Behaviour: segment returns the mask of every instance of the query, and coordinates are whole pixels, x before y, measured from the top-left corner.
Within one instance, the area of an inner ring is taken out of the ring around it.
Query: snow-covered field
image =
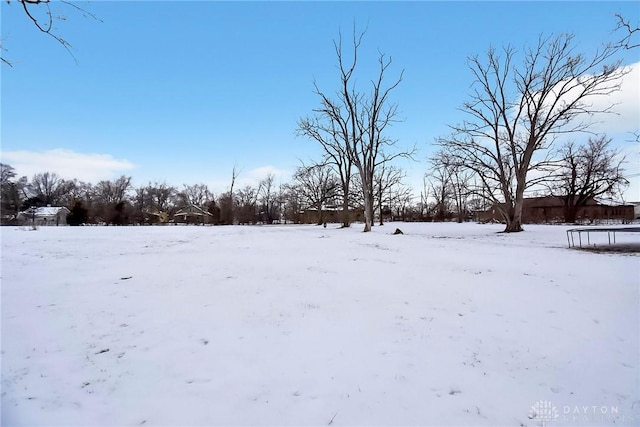
[[[118,426],[123,425],[502,425],[639,425],[640,419],[640,258],[639,254],[597,253],[568,249],[564,226],[527,226],[524,233],[501,234],[502,225],[392,223],[362,234],[360,224],[344,230],[334,226],[156,227],[2,228],[2,425]],[[399,226],[405,235],[390,235]]]

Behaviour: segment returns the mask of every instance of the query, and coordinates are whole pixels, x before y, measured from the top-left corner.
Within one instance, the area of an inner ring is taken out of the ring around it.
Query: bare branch
[[[55,16],[51,8],[52,1],[48,0],[17,0],[26,16],[36,28],[39,31],[54,39],[58,43],[66,50],[76,63],[78,62],[72,51],[72,45],[64,38],[57,33],[54,27],[54,21],[59,20],[65,20],[65,16]],[[57,2],[73,9],[77,12],[81,13],[83,17],[93,19],[102,22],[96,15],[79,6],[73,2],[66,0],[61,0]],[[3,56],[0,59],[7,65],[12,66],[11,62]],[[44,18],[40,18],[36,15],[38,10],[44,15]],[[7,3],[11,3],[11,0],[7,0]],[[6,51],[6,49],[1,50]]]
[[[634,40],[640,32],[640,26],[636,25],[632,25],[629,20],[625,20],[623,16],[619,14],[614,14],[617,22],[614,32],[622,32],[622,38],[618,41],[617,45],[626,49],[632,49],[640,47],[640,41]]]

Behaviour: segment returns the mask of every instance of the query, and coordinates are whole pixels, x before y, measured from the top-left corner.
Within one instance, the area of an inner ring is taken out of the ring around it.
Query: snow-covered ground
[[[640,421],[640,260],[639,254],[597,253],[568,249],[564,226],[527,226],[524,233],[501,234],[502,225],[392,223],[363,234],[360,225],[340,230],[336,226],[144,227],[82,227],[2,228],[2,425],[116,426],[125,425],[527,425],[639,425]],[[390,235],[399,226],[405,235]]]

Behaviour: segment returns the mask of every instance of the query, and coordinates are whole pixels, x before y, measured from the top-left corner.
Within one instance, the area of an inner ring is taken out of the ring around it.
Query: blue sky
[[[101,22],[86,17],[66,5],[54,2],[53,9],[68,19],[56,22],[57,33],[70,42],[75,59],[53,40],[35,30],[15,1],[1,6],[4,56],[13,62],[13,67],[2,66],[2,162],[12,164],[20,175],[51,170],[65,177],[95,182],[125,174],[133,177],[135,186],[158,180],[177,186],[205,182],[217,193],[226,190],[234,163],[240,171],[240,184],[252,184],[272,171],[285,183],[300,161],[320,158],[319,148],[312,142],[295,135],[297,121],[319,105],[311,84],[315,78],[321,88],[331,93],[338,85],[332,41],[340,30],[348,37],[353,27],[368,28],[360,53],[362,60],[359,81],[366,82],[373,74],[378,49],[392,57],[391,77],[404,70],[404,80],[393,95],[403,120],[388,132],[402,146],[418,145],[418,161],[400,164],[407,170],[409,183],[417,186],[427,166],[424,160],[432,151],[434,138],[447,134],[447,126],[463,119],[458,108],[468,97],[472,76],[465,62],[469,55],[484,53],[488,47],[510,44],[518,48],[535,43],[540,34],[573,32],[579,49],[588,52],[611,38],[617,12],[636,22],[640,19],[639,2],[312,2],[102,1],[76,3],[100,18]],[[638,72],[630,87],[636,94],[627,95],[625,122],[606,130],[629,155],[629,174],[640,173],[638,151],[626,131],[638,130]],[[628,52],[623,62],[630,65],[640,61],[640,49]],[[630,199],[640,199],[635,180]]]

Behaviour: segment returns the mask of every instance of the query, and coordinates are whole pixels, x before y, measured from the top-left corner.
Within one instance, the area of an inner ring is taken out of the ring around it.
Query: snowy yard
[[[502,225],[452,224],[393,224],[362,234],[360,224],[348,229],[315,226],[193,227],[82,227],[2,228],[2,424],[86,426],[155,425],[506,425],[636,425],[640,424],[640,258],[637,254],[599,253],[568,249],[564,226],[527,226],[524,233],[501,234]],[[405,235],[390,235],[399,226]]]

